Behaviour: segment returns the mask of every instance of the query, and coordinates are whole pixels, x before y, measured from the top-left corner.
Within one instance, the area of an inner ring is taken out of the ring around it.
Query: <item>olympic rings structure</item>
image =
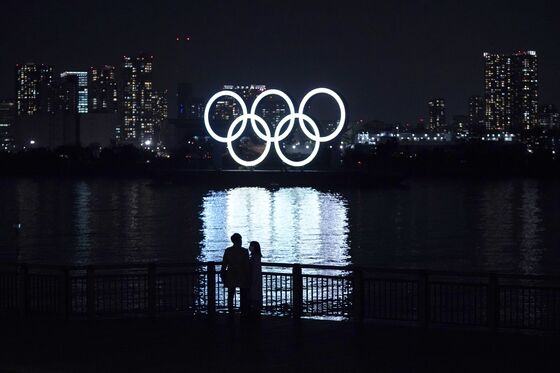
[[[204,112],[204,124],[209,135],[214,139],[222,143],[226,143],[229,152],[234,161],[243,166],[252,167],[261,163],[267,156],[271,149],[271,145],[274,144],[274,148],[281,160],[288,165],[295,167],[301,167],[311,162],[317,154],[321,143],[330,141],[336,138],[343,129],[346,118],[346,112],[344,104],[340,96],[330,89],[326,88],[316,88],[307,93],[300,103],[297,113],[288,95],[281,91],[276,89],[265,90],[256,97],[249,112],[243,98],[235,92],[228,90],[223,90],[213,95],[207,103]],[[332,97],[336,102],[340,111],[340,117],[337,128],[329,135],[321,136],[318,126],[313,119],[304,113],[305,107],[309,100],[317,94],[325,94]],[[235,118],[229,127],[225,137],[218,135],[211,127],[209,118],[211,108],[215,101],[224,96],[228,96],[234,99],[239,104],[242,114]],[[280,142],[289,136],[295,125],[296,119],[304,134],[315,143],[311,153],[303,160],[295,161],[288,158],[281,149]],[[260,156],[253,160],[248,161],[241,158],[236,154],[233,148],[233,141],[239,139],[246,128],[248,120],[250,121],[252,129],[258,137],[266,143],[264,150]],[[289,113],[280,120],[273,132],[266,121],[256,113],[257,108],[262,99],[271,95],[277,96],[285,101],[288,107]],[[310,132],[306,123],[312,128]]]

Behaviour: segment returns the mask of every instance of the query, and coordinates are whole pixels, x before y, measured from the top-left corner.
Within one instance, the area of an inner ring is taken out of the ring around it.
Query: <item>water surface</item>
[[[385,267],[496,271],[520,273],[551,273],[560,271],[560,182],[527,179],[480,181],[413,180],[400,188],[318,190],[310,188],[285,188],[273,190],[261,188],[237,188],[226,190],[211,190],[178,185],[155,187],[147,180],[107,180],[12,179],[0,181],[0,260],[6,262],[56,263],[72,264],[142,262],[181,262],[199,260],[219,260],[233,232],[240,232],[245,239],[260,241],[266,261],[341,265],[348,264]]]

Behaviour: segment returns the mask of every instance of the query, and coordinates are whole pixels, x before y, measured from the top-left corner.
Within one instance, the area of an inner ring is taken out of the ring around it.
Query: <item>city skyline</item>
[[[455,112],[448,109],[448,98],[442,96],[427,99],[428,110],[418,115],[417,121],[425,122],[430,129],[452,125],[450,118],[457,116],[470,116],[469,122],[473,121],[472,115],[473,105],[482,105],[482,115],[486,117],[484,126],[490,129],[507,129],[515,120],[523,121],[524,116],[531,115],[522,128],[527,129],[539,124],[539,111],[541,107],[548,109],[557,107],[555,102],[542,101],[540,93],[541,80],[538,79],[537,52],[532,50],[500,53],[492,53],[486,52],[482,54],[485,64],[482,74],[484,85],[481,92],[465,99],[463,111]],[[142,51],[132,57],[124,56],[125,64],[104,64],[97,66],[91,66],[85,71],[70,71],[62,70],[51,64],[37,61],[16,64],[16,86],[13,95],[6,95],[3,99],[11,99],[29,105],[29,97],[25,97],[25,89],[29,89],[21,84],[23,78],[28,79],[29,69],[45,69],[45,71],[33,71],[40,83],[31,89],[35,91],[33,99],[37,99],[40,92],[59,81],[71,76],[77,76],[79,88],[79,98],[78,111],[86,115],[90,109],[94,112],[118,112],[118,96],[127,94],[124,85],[118,89],[117,81],[127,81],[127,61],[142,56],[150,60],[149,84],[155,93],[152,67],[155,57]],[[208,99],[205,95],[193,90],[192,83],[179,81],[174,84],[171,98],[172,105],[167,105],[170,109],[167,117],[179,119],[186,114],[185,99],[197,101],[198,106]],[[228,84],[220,84],[221,89],[232,90],[252,86],[261,90],[276,88],[266,84],[255,84],[251,82],[234,82],[230,79]],[[500,96],[506,96],[506,100],[497,104],[505,107],[501,116],[505,117],[507,112],[508,119],[500,118],[505,124],[497,124],[495,103],[491,108],[492,103]],[[383,122],[415,126],[413,122],[403,122],[393,118]],[[521,106],[527,106],[531,113],[509,112],[519,110]],[[41,110],[39,102],[31,103],[35,108],[28,113]],[[442,105],[441,113],[436,114],[434,105]],[[379,120],[376,116],[356,120]],[[527,88],[531,93],[522,95]],[[438,124],[431,124],[430,120],[436,120]],[[160,92],[170,92],[158,87]],[[480,103],[473,102],[474,99],[481,99]],[[24,112],[18,109],[18,115]],[[526,71],[529,63],[530,71]],[[442,118],[434,119],[436,115]],[[101,102],[98,107],[97,100]],[[48,105],[51,105],[49,97]]]
[[[560,53],[548,35],[559,27],[548,4],[539,2],[524,5],[494,2],[481,8],[479,3],[438,5],[421,2],[406,5],[392,4],[350,4],[340,9],[333,3],[284,4],[273,9],[257,4],[177,4],[164,2],[155,6],[142,2],[125,2],[106,9],[101,2],[88,7],[64,1],[56,5],[46,5],[32,1],[22,7],[8,6],[14,15],[2,26],[11,36],[3,49],[4,57],[0,63],[0,96],[8,98],[13,90],[12,68],[15,63],[29,61],[52,64],[62,71],[68,70],[85,71],[92,65],[117,65],[122,56],[147,51],[154,55],[159,68],[154,71],[155,85],[174,93],[178,82],[186,81],[192,83],[194,91],[201,96],[228,82],[240,83],[261,82],[272,88],[284,89],[299,97],[311,87],[328,85],[345,96],[353,120],[374,119],[414,124],[421,118],[427,119],[426,101],[434,97],[445,97],[448,119],[457,114],[467,114],[468,97],[483,94],[483,53],[513,53],[519,50],[537,50],[539,57],[539,102],[558,105],[560,93],[555,87],[560,85],[560,75],[555,67],[560,59]],[[46,7],[54,9],[50,22],[40,18]],[[78,13],[86,12],[81,23],[69,11]],[[175,95],[171,95],[169,107],[176,107]],[[122,27],[126,30],[114,37],[114,32]]]
[[[86,145],[96,142],[100,144],[131,144],[148,147],[160,145],[180,144],[186,132],[178,136],[170,127],[178,126],[195,133],[201,130],[202,115],[206,100],[197,96],[188,82],[178,82],[176,90],[177,108],[169,110],[168,90],[154,86],[154,55],[142,53],[133,56],[124,56],[118,69],[112,65],[92,66],[86,71],[65,71],[61,73],[52,65],[41,63],[16,64],[16,100],[17,118],[3,120],[4,135],[1,144],[7,151],[14,144],[21,149],[29,145],[53,147],[64,145]],[[505,54],[482,54],[485,62],[483,95],[470,96],[466,103],[467,112],[449,115],[446,98],[440,97],[429,99],[426,121],[421,116],[416,124],[379,121],[371,118],[366,123],[379,122],[378,131],[389,124],[391,132],[430,131],[434,132],[457,131],[458,139],[471,134],[476,138],[484,131],[501,131],[517,133],[535,128],[559,128],[560,116],[554,104],[538,104],[539,90],[537,52],[529,50]],[[239,115],[237,104],[229,98],[215,101],[212,118],[226,124]],[[285,115],[285,104],[269,96],[260,106],[261,114],[274,125]],[[264,84],[223,84],[222,89],[236,92],[250,101],[269,88]],[[332,118],[322,116],[321,103],[312,105],[313,115],[329,128],[333,125]],[[347,129],[353,134],[365,121],[353,121]],[[369,141],[369,136],[357,142]]]

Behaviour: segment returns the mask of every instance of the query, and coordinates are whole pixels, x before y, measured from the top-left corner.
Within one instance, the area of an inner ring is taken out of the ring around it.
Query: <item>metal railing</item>
[[[383,321],[419,325],[423,327],[450,325],[496,329],[527,329],[560,332],[560,276],[533,276],[380,269],[275,263],[263,263],[263,296],[262,313],[268,315]],[[58,266],[11,264],[0,265],[0,315],[6,317],[52,317],[75,318],[130,317],[136,315],[196,314],[213,314],[227,311],[227,292],[219,276],[220,262],[201,263],[76,266]],[[234,302],[238,306],[238,295]]]

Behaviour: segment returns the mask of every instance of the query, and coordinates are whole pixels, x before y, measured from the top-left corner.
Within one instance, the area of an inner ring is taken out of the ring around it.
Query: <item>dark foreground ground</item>
[[[434,372],[560,372],[560,353],[557,345],[558,337],[545,336],[501,334],[493,335],[483,331],[471,332],[432,330],[428,332],[413,328],[398,328],[368,324],[307,320],[296,322],[287,318],[265,318],[259,321],[229,320],[225,317],[208,318],[207,317],[178,319],[79,321],[66,322],[58,321],[0,321],[0,371],[17,372],[95,372],[99,371],[154,372],[213,372],[228,371],[293,372],[297,371],[316,372],[334,371],[403,372],[429,371]]]

